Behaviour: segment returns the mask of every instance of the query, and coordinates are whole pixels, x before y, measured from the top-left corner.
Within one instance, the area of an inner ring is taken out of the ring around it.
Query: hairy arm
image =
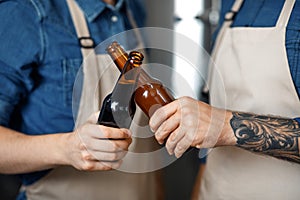
[[[96,124],[99,113],[95,113],[84,125],[72,132],[66,133],[61,133],[31,136],[0,126],[0,173],[12,174],[19,173],[24,173],[42,170],[52,168],[61,165],[69,165],[74,167],[77,169],[86,171],[107,170],[118,168],[122,162],[123,157],[126,155],[128,148],[131,143],[131,134],[129,130],[125,129],[120,129],[107,127]]]
[[[299,148],[300,132],[300,128],[299,124],[296,120],[284,118],[280,118],[271,116],[265,116],[246,113],[232,112],[232,117],[230,120],[230,124],[235,136],[236,140],[236,146],[240,147],[244,149],[263,154],[269,155],[277,158],[286,160],[298,163],[300,163],[300,153]]]
[[[188,97],[182,97],[157,110],[151,118],[149,123],[151,128],[155,133],[156,140],[162,144],[166,139],[166,147],[169,153],[179,157],[191,146],[198,148],[210,148],[220,146],[236,146],[251,151],[298,163],[300,163],[300,154],[299,150],[300,136],[300,124],[295,120],[281,117],[265,115],[259,115],[251,113],[245,113],[215,108],[207,104]]]
[[[0,126],[0,139],[1,143],[0,148],[0,172],[9,174],[30,172],[35,171],[51,168],[57,165],[61,164],[66,164],[67,157],[64,150],[67,145],[66,140],[67,134],[58,134],[38,136],[29,136],[12,130],[4,127]]]

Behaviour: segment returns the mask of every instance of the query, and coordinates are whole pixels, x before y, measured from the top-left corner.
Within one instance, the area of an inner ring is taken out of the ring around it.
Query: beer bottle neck
[[[125,65],[129,57],[127,53],[125,51],[118,43],[118,42],[115,41],[111,43],[106,49],[107,52],[110,56],[119,70],[121,72],[122,72]]]
[[[152,83],[161,84],[161,82],[149,75],[144,69],[140,69],[139,73],[138,86],[138,87],[141,86],[148,84],[154,84]]]

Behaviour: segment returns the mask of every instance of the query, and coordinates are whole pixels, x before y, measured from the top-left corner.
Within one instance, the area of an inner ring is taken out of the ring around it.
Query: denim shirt
[[[0,27],[0,105],[0,125],[5,126],[29,135],[35,135],[68,132],[72,131],[74,127],[74,122],[72,112],[72,96],[73,84],[78,70],[82,62],[82,58],[81,51],[75,29],[65,0],[0,0]],[[126,14],[126,9],[130,10],[138,25],[142,26],[145,15],[141,0],[119,0],[115,7],[106,4],[99,0],[76,0],[86,16],[91,36],[96,44],[98,44],[109,37],[115,34],[132,28]],[[27,185],[32,183],[47,173],[43,171],[22,175],[23,184]]]
[[[278,18],[280,14],[282,8],[284,4],[284,0],[245,0],[240,10],[237,14],[233,22],[232,27],[270,27],[275,26]],[[300,0],[296,0],[292,13],[290,17],[286,31],[286,43],[285,43],[290,70],[291,74],[298,96],[300,96]],[[222,0],[220,22],[221,25],[223,23],[225,14],[230,11],[233,4],[235,0]]]

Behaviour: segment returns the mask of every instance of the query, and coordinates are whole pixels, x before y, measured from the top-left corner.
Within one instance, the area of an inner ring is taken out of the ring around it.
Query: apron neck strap
[[[77,3],[76,4],[75,0],[67,0],[67,2],[74,25],[76,30],[77,36],[79,40],[81,46],[81,50],[83,58],[86,58],[94,49],[94,44],[93,40],[90,36],[90,34],[86,20],[84,14],[81,10]]]
[[[295,0],[285,0],[285,2],[280,14],[280,15],[277,21],[276,27],[286,27],[287,25],[291,14],[294,6]]]
[[[227,14],[226,12],[224,23],[225,24],[227,24],[224,26],[229,27],[231,25],[235,17],[242,5],[244,1],[245,0],[236,0],[233,5],[231,9],[231,12],[230,10]]]
[[[135,33],[137,41],[138,41],[139,47],[144,47],[144,44],[142,36],[137,24],[132,13],[130,9],[127,9],[127,14],[129,21],[131,24],[133,28],[134,33]]]
[[[87,23],[84,14],[81,9],[75,1],[76,0],[67,0],[67,2],[70,12],[76,31],[81,47],[81,51],[83,56],[83,58],[85,58],[94,50],[95,46],[93,39],[91,38]],[[130,22],[136,35],[137,40],[140,47],[144,46],[142,37],[132,13],[128,8],[127,10],[127,14]]]

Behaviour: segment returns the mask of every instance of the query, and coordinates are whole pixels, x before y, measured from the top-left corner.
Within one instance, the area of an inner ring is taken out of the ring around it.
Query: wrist
[[[227,110],[225,111],[224,112],[224,119],[222,127],[219,138],[218,139],[216,146],[234,146],[236,143],[236,137],[235,139],[234,134],[232,128],[230,124],[230,121],[232,117],[232,112]]]
[[[69,132],[71,133],[61,133],[53,135],[53,143],[55,146],[54,148],[50,148],[50,150],[52,151],[53,159],[52,157],[53,163],[51,163],[55,166],[62,165],[70,165],[70,163],[68,157],[71,145],[70,145],[72,138],[73,132]]]

